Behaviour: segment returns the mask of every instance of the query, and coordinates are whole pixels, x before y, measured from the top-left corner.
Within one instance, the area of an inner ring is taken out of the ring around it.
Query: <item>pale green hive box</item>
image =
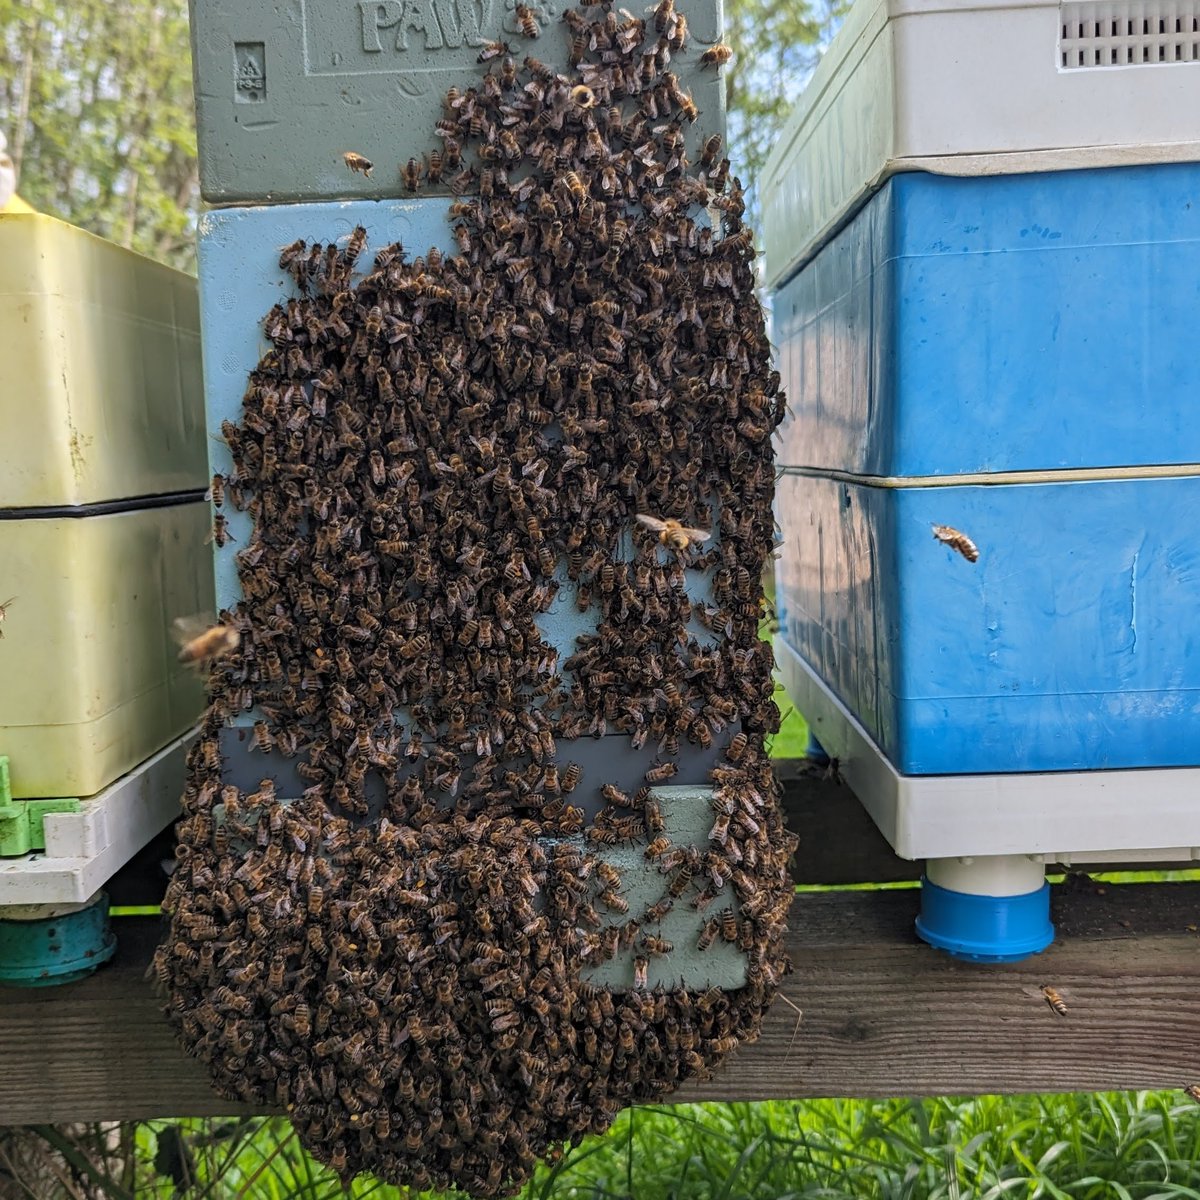
[[[171,635],[173,619],[213,608],[206,446],[199,341],[198,291],[195,279],[48,216],[0,214],[0,615],[0,754],[9,757],[13,797],[90,797],[139,764],[196,723],[204,704],[201,683],[178,663]]]
[[[0,214],[0,510],[91,503],[204,488],[207,477],[199,330],[198,292],[195,279],[56,219],[37,213]]]
[[[203,499],[95,516],[0,520],[0,603],[15,595],[0,628],[0,751],[9,757],[13,797],[92,796],[195,724],[204,703],[199,678],[178,663],[170,631],[174,617],[212,608],[212,573],[205,540],[210,524],[209,506]]]

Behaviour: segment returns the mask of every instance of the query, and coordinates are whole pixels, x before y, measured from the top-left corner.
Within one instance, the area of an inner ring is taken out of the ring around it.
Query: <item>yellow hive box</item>
[[[205,542],[210,526],[209,504],[195,500],[91,516],[0,520],[0,603],[15,595],[0,624],[0,752],[9,756],[13,796],[22,798],[94,795],[196,722],[203,705],[201,681],[178,663],[170,632],[175,617],[213,609],[211,555]]]
[[[206,461],[197,286],[195,279],[56,219],[38,213],[0,213],[0,509],[86,504],[114,499],[179,492],[206,486]]]

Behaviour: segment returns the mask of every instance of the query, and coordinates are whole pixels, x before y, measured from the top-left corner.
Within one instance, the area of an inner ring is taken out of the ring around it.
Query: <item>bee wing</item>
[[[691,528],[682,528],[680,532],[690,540],[701,542],[709,540],[712,536],[711,531]]]
[[[635,515],[637,522],[656,532],[661,532],[668,527],[666,522],[649,514],[639,513]]]
[[[172,636],[179,646],[184,646],[217,624],[216,616],[210,612],[206,612],[177,618],[172,622]]]

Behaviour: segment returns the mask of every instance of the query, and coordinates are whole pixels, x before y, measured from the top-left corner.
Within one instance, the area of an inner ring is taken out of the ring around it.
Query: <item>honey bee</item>
[[[595,93],[588,86],[580,84],[572,88],[570,95],[572,103],[578,108],[584,110],[594,108],[597,103]]]
[[[342,154],[345,165],[354,173],[360,173],[369,178],[374,166],[373,162],[361,154],[351,151],[347,151]]]
[[[722,145],[722,139],[720,134],[713,134],[704,141],[699,164],[701,168],[707,170],[715,164]]]
[[[563,181],[572,196],[578,201],[586,199],[587,191],[577,172],[573,171],[567,171],[563,177]]]
[[[662,834],[665,830],[665,823],[660,806],[656,799],[652,797],[646,799],[644,809],[646,826],[650,833],[657,836]]]
[[[647,859],[658,859],[664,856],[669,849],[671,845],[670,839],[665,836],[659,836],[649,843],[645,850],[644,855]]]
[[[536,20],[533,10],[528,6],[522,3],[518,3],[515,8],[515,16],[522,33],[526,38],[533,39],[537,38],[541,32]]]
[[[700,66],[720,66],[729,62],[733,55],[731,48],[723,44],[718,44],[712,46],[700,56]]]
[[[509,54],[511,49],[508,43],[503,41],[493,41],[485,43],[477,58],[478,63],[483,63],[500,56]]]
[[[1041,992],[1046,1002],[1055,1013],[1060,1016],[1066,1016],[1068,1011],[1067,1006],[1059,992],[1053,987],[1049,985],[1045,985],[1041,988]]]
[[[1200,1104],[1200,1084],[1193,1083],[1185,1086],[1182,1091],[1194,1101]]]
[[[420,189],[425,168],[423,162],[415,157],[411,157],[402,170],[402,183],[407,191],[415,193]]]
[[[686,551],[693,542],[704,542],[711,538],[712,532],[683,526],[679,521],[672,519],[664,520],[649,514],[637,513],[636,520],[642,525],[657,533],[659,542],[670,549],[679,552]]]
[[[974,542],[965,534],[951,526],[934,524],[932,528],[933,537],[938,541],[946,545],[960,554],[970,563],[975,563],[979,557],[979,552]]]
[[[237,628],[222,623],[212,624],[201,615],[178,619],[174,622],[173,633],[180,647],[177,661],[202,668],[237,650],[241,643],[241,633]],[[0,619],[3,618],[4,609],[11,601],[0,607]]]
[[[678,772],[678,764],[673,761],[669,761],[647,769],[644,776],[645,782],[652,785],[664,783]]]

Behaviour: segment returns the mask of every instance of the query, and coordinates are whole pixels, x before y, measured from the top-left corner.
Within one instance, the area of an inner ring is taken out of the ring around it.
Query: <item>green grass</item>
[[[804,757],[808,741],[808,726],[801,714],[794,708],[782,684],[776,683],[774,699],[781,713],[781,725],[779,731],[768,740],[768,747],[771,757],[777,759],[800,758]]]
[[[542,1168],[521,1194],[523,1200],[1008,1200],[1161,1200],[1200,1196],[1200,1109],[1182,1093],[1131,1092],[956,1099],[830,1100],[641,1107],[623,1112],[607,1135],[589,1139],[554,1166]],[[241,1195],[280,1200],[324,1200],[342,1194],[336,1180],[304,1155],[284,1120],[234,1123],[232,1136],[195,1149],[199,1178],[195,1200],[233,1200]],[[350,1191],[354,1197],[401,1198],[409,1193],[362,1179]],[[158,1121],[139,1130],[139,1143],[147,1165],[154,1156],[156,1133],[172,1124]],[[138,1197],[169,1197],[171,1185],[144,1174]],[[187,1137],[203,1137],[217,1122],[183,1122]]]

